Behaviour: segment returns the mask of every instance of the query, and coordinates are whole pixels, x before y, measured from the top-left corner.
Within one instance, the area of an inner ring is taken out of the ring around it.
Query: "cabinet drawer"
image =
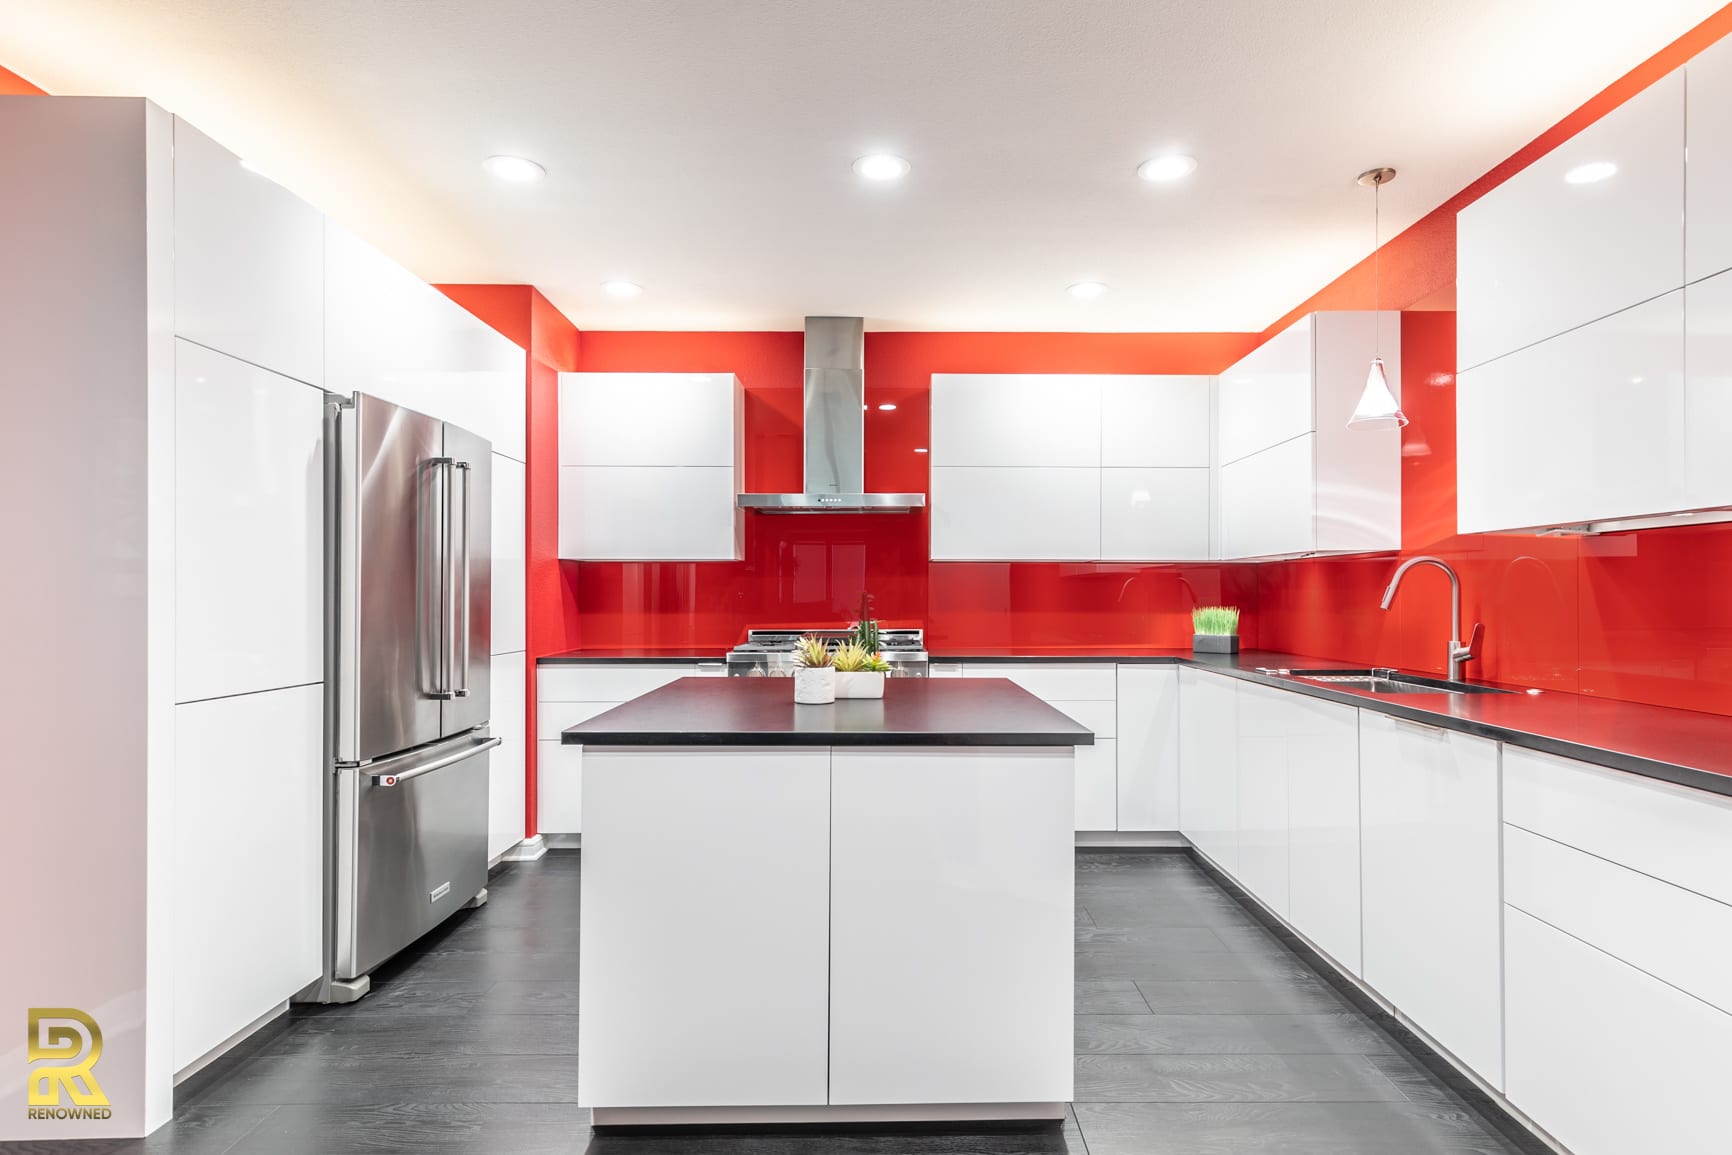
[[[1732,1013],[1732,971],[1725,962],[1732,954],[1732,907],[1507,824],[1504,837],[1506,903],[1722,1010]]]
[[[1732,843],[1732,799],[1558,757],[1506,746],[1504,756],[1504,821],[1723,903],[1732,904],[1732,857],[1725,852]]]
[[[1726,1148],[1722,1100],[1727,1053],[1732,1053],[1731,1017],[1515,909],[1506,907],[1506,1094],[1513,1103],[1576,1155],[1707,1152]]]
[[[1005,677],[1048,703],[1088,701],[1111,702],[1116,700],[1116,667],[1111,664],[1077,663],[1051,664],[995,663],[974,662],[965,664],[966,677]]]
[[[602,702],[617,703],[630,700],[682,677],[695,675],[695,663],[648,665],[614,663],[591,665],[539,665],[537,672],[537,702]]]
[[[537,718],[537,739],[543,741],[561,741],[563,729],[596,717],[620,704],[616,702],[544,702],[538,703]]]

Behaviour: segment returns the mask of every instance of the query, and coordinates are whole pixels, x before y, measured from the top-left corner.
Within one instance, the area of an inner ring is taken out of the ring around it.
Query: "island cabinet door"
[[[827,748],[588,749],[584,752],[578,1098],[583,1107],[821,1106],[826,1100],[830,789]],[[875,846],[876,857],[896,856],[894,841]]]
[[[831,967],[829,1094],[831,1104],[1060,1103],[1072,1099],[1074,882],[1072,753],[1070,749],[837,749],[832,762]]]

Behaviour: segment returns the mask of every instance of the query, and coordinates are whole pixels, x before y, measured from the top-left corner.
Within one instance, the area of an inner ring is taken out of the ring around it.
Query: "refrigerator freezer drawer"
[[[486,886],[489,788],[487,751],[499,740],[474,734],[365,767],[344,767],[338,771],[337,844],[338,849],[335,978],[346,980],[365,974],[445,920]]]

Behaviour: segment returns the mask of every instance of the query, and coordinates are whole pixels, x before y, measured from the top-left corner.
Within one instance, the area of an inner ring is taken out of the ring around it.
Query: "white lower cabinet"
[[[489,825],[488,854],[490,861],[524,839],[526,824],[526,719],[525,652],[520,652],[494,655],[491,660],[491,734],[501,739],[501,744],[489,754]]]
[[[174,844],[174,1070],[184,1069],[290,998],[321,972],[321,791],[323,686],[314,684],[175,706]]]
[[[1179,672],[1175,665],[1124,664],[1117,667],[1116,740],[1117,828],[1122,831],[1173,831],[1179,828]]]
[[[1507,1004],[1505,1092],[1510,1101],[1576,1155],[1629,1155],[1634,1152],[1706,1152],[1726,1149],[1723,1098],[1728,1055],[1732,1055],[1732,1016],[1513,907],[1506,909],[1505,983]]]
[[[1292,692],[1239,682],[1235,684],[1237,720],[1236,781],[1238,836],[1235,875],[1244,887],[1282,918],[1288,918],[1289,889],[1287,724],[1287,700],[1295,696]]]
[[[1362,974],[1360,761],[1357,708],[1288,693],[1282,707],[1286,718],[1289,922],[1328,956],[1355,975]]]
[[[1405,1016],[1494,1087],[1503,1085],[1502,1028],[1499,748],[1494,741],[1362,710],[1360,716],[1362,877],[1363,887],[1363,978]]]
[[[1179,829],[1196,847],[1228,873],[1238,873],[1237,697],[1235,680],[1183,666],[1179,671]]]

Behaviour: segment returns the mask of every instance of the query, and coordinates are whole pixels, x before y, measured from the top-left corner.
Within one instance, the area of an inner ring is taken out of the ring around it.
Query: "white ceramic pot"
[[[881,671],[837,671],[836,676],[836,698],[841,699],[881,699],[884,694],[884,685],[885,673]]]
[[[794,673],[794,693],[796,704],[828,704],[834,702],[837,696],[837,678],[834,666],[811,667],[798,667]]]

